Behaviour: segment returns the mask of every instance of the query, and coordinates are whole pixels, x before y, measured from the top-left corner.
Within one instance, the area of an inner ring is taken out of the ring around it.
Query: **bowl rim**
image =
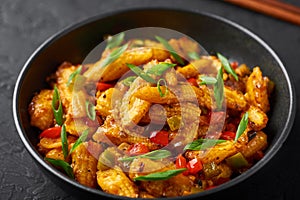
[[[224,184],[222,184],[217,187],[195,194],[184,196],[184,198],[192,198],[206,196],[229,188],[242,182],[249,177],[250,177],[266,165],[277,153],[290,133],[294,122],[296,111],[296,102],[295,89],[291,77],[277,54],[267,43],[256,34],[245,27],[233,21],[221,16],[212,13],[184,8],[153,7],[152,7],[141,7],[137,8],[127,8],[104,13],[89,17],[87,19],[76,22],[62,29],[49,37],[33,52],[22,67],[18,75],[13,93],[13,100],[12,107],[14,120],[17,131],[22,142],[32,157],[44,168],[58,178],[84,191],[108,198],[115,199],[123,198],[124,199],[131,199],[131,198],[109,194],[100,190],[87,187],[70,178],[47,163],[45,161],[30,142],[23,129],[21,124],[18,105],[18,96],[20,92],[20,87],[26,74],[26,73],[34,59],[39,56],[40,53],[58,39],[81,27],[102,19],[108,17],[112,17],[118,14],[122,14],[130,12],[143,11],[170,11],[194,14],[199,15],[219,21],[234,28],[239,30],[253,39],[260,45],[264,47],[276,61],[282,71],[287,82],[288,89],[290,96],[288,116],[282,132],[278,139],[261,160],[244,173]],[[174,197],[166,199],[182,199],[183,197]],[[161,200],[166,198],[157,198]]]

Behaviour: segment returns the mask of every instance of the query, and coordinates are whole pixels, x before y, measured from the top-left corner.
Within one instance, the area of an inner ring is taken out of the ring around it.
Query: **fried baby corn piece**
[[[44,89],[46,90],[41,90],[40,93],[36,94],[33,98],[30,104],[28,109],[30,116],[30,124],[42,130],[44,130],[51,127],[54,123],[54,117],[52,109],[52,104],[53,90],[48,90]]]
[[[166,119],[162,116],[166,116],[166,118],[174,117],[178,117],[187,119],[188,118],[192,118],[189,116],[200,116],[201,112],[201,111],[198,106],[192,103],[186,102],[187,103],[183,103],[180,105],[179,103],[173,104],[162,104],[162,107],[156,106],[152,106],[151,109],[151,117],[149,113],[147,113],[141,120],[141,122],[147,123],[151,122],[160,124],[161,123],[165,123]]]
[[[267,142],[267,135],[262,131],[260,131],[256,133],[255,137],[248,142],[248,144],[244,145],[239,149],[241,153],[246,157],[244,158],[249,158],[255,155],[258,151],[263,150],[267,147],[268,143]]]
[[[70,116],[69,115],[66,119],[65,123],[66,129],[70,134],[78,137],[82,132],[88,129],[90,134],[96,131],[99,125],[98,121],[97,120],[93,121],[90,119],[86,117],[82,118],[73,118]]]
[[[65,160],[64,157],[63,153],[62,148],[55,148],[53,149],[52,149],[48,152],[46,153],[45,157],[48,158],[59,160]]]
[[[234,110],[243,111],[247,109],[248,105],[246,100],[243,94],[237,90],[233,90],[226,86],[224,87],[224,91],[226,102],[227,107]]]
[[[111,115],[108,115],[103,125],[99,127],[95,134],[93,135],[93,139],[98,142],[112,143],[116,145],[119,145],[124,142],[127,143],[131,144],[138,143],[142,143],[146,145],[150,150],[154,150],[159,148],[157,144],[151,142],[150,139],[132,132],[133,133],[127,133],[122,130],[116,123],[114,119],[113,119]]]
[[[250,75],[251,73],[250,69],[246,64],[242,64],[235,69],[236,74],[240,76],[240,77],[244,77]]]
[[[72,95],[73,89],[72,87],[68,87],[67,85],[70,75],[80,66],[75,66],[68,62],[63,62],[58,68],[58,69],[55,74],[57,88],[58,88],[62,102],[64,109],[64,113],[68,113],[69,111],[67,110],[73,106],[70,105],[72,101]]]
[[[170,55],[170,54],[161,43],[153,41],[154,40],[145,40],[144,42],[144,46],[146,47],[150,47],[152,48],[153,58],[154,59],[158,59],[156,60],[162,61],[169,57]]]
[[[259,67],[254,67],[253,70],[246,83],[246,95],[245,93],[246,98],[249,103],[250,104],[259,108],[265,113],[269,111],[270,107],[268,96],[268,83],[269,79],[265,77],[263,77],[262,73]]]
[[[182,37],[178,39],[173,39],[173,38],[168,41],[168,42],[174,49],[178,55],[179,55],[185,58],[188,58],[188,53],[190,52],[194,52],[199,53],[200,51],[200,50],[199,46],[197,42],[193,41],[186,37]]]
[[[71,155],[72,159],[72,166],[75,178],[78,182],[89,187],[95,188],[97,184],[96,181],[97,161],[97,159],[88,151],[87,146],[87,142],[84,142],[75,148]]]
[[[98,171],[97,174],[97,180],[98,184],[102,189],[104,191],[108,193],[116,195],[129,197],[133,198],[137,198],[139,194],[138,188],[137,187],[125,174],[121,169],[116,168],[114,169],[110,169],[103,171]]]
[[[139,123],[139,122],[143,116],[147,113],[151,105],[151,103],[147,101],[137,98],[134,96],[132,96],[129,102],[128,108],[124,110],[121,110],[121,114],[122,126],[125,127],[132,127]],[[122,104],[124,103],[123,101]]]
[[[74,121],[75,119],[80,118],[87,117],[87,115],[85,105],[86,100],[88,100],[88,96],[86,92],[83,90],[73,90],[73,84],[72,82],[69,86],[67,85],[70,75],[81,65],[75,66],[70,63],[66,62],[64,62],[58,69],[55,74],[56,78],[56,83],[62,102],[64,110],[66,121],[67,131],[70,127],[70,132],[72,135],[79,136],[78,132],[83,131],[80,129],[86,129],[86,126],[83,126],[78,130],[77,124],[75,127]],[[80,120],[76,120],[77,123]]]
[[[155,161],[148,158],[135,158],[130,165],[129,172],[129,177],[132,181],[133,179],[139,176],[143,176],[148,174],[157,172],[162,170],[167,166],[171,164],[170,162],[166,162],[164,163],[160,161]]]
[[[203,164],[208,163],[210,163],[215,162],[213,163],[218,164],[220,163],[226,158],[233,155],[238,152],[238,151],[234,142],[235,141],[227,141],[222,143],[221,143],[214,146],[210,148],[204,150],[196,151],[198,150],[192,151],[187,151],[186,153],[186,157],[189,159],[197,158],[200,159]]]
[[[187,177],[180,174],[167,180],[157,181],[141,181],[141,186],[147,193],[156,197],[160,197],[165,196],[165,197],[180,196],[186,191],[190,191],[192,184],[188,177]],[[176,169],[173,163],[167,160],[163,161],[156,161],[146,158],[136,158],[130,165],[129,173],[129,177],[133,180],[135,177],[142,176],[153,173],[166,171],[172,169]]]
[[[97,99],[97,101],[95,109],[97,113],[97,115],[100,115],[105,117],[111,114],[112,104],[111,99],[112,101],[112,96],[114,92],[115,89],[113,88],[109,88],[100,94],[100,95]]]
[[[104,82],[116,80],[126,73],[129,69],[127,66],[128,63],[135,65],[141,65],[146,63],[153,59],[164,60],[169,56],[169,54],[165,54],[166,57],[162,57],[160,54],[158,58],[154,57],[157,56],[153,48],[145,47],[141,47],[139,48],[135,48],[127,50],[117,59],[115,61],[104,67],[101,66],[103,62],[105,59],[105,57],[103,57],[86,71],[84,74],[88,81],[99,81]]]
[[[186,85],[178,85],[178,86],[170,91],[170,89],[167,94],[166,91],[166,87],[161,85],[161,89],[163,93],[166,93],[166,95],[162,97],[157,89],[157,87],[146,86],[141,88],[137,90],[134,94],[136,97],[152,103],[165,104],[172,104],[180,102],[191,102],[198,101],[199,105],[211,108],[211,97],[208,88],[205,86],[199,88],[194,86]]]
[[[268,117],[266,113],[265,113],[259,108],[254,106],[250,106],[248,110],[249,117],[248,115],[249,121],[249,126],[250,126],[252,130],[257,131],[261,130],[266,127],[268,121]]]
[[[61,137],[57,138],[49,138],[43,137],[45,138],[41,138],[39,143],[38,144],[39,147],[46,149],[51,149],[58,148],[62,146]],[[78,138],[70,135],[67,137],[68,143],[69,144],[74,143],[77,139]]]
[[[190,179],[186,176],[179,174],[179,175],[171,177],[171,178],[167,180],[155,181],[142,181],[141,183],[141,187],[145,190],[151,195],[155,196],[156,197],[174,197],[181,196],[186,193],[190,191],[192,187],[192,183]]]
[[[183,67],[179,67],[177,68],[177,72],[181,73],[185,78],[197,77],[200,73],[208,73],[208,74],[212,73],[216,73],[216,69],[213,65],[213,61],[209,59],[205,58],[197,60],[191,62],[187,65]]]
[[[143,78],[137,77],[134,81],[130,86],[129,90],[125,93],[120,102],[119,106],[116,106],[119,108],[116,108],[119,112],[117,117],[120,121],[119,125],[126,130],[131,128],[137,125],[141,119],[148,111],[151,105],[151,102],[138,98],[132,94],[136,93],[134,92],[137,90],[141,87],[146,86],[150,84],[142,79]],[[153,63],[151,62],[150,62],[147,67],[149,67]]]

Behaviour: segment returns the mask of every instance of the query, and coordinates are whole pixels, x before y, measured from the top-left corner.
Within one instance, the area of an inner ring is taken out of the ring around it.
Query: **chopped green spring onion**
[[[118,46],[123,42],[125,35],[125,34],[126,33],[122,32],[118,34],[113,36],[108,37],[107,42],[106,50],[107,49],[112,49]]]
[[[137,75],[139,76],[146,81],[152,83],[156,83],[156,81],[150,76],[140,68],[139,67],[132,64],[127,64],[127,65],[131,70],[132,71]]]
[[[84,130],[81,135],[76,141],[72,147],[69,152],[69,155],[82,143],[86,140],[87,137],[89,132],[89,128],[85,130]]]
[[[217,81],[218,80],[214,77],[204,76],[203,75],[198,78],[201,80],[201,81],[200,85],[204,85],[204,84],[208,85],[212,85],[216,83]]]
[[[55,119],[57,124],[61,126],[63,123],[63,113],[62,104],[59,92],[57,87],[55,86],[54,85],[54,89],[52,101],[52,108]]]
[[[67,86],[68,88],[69,86],[71,83],[71,82],[75,80],[76,76],[80,74],[82,70],[82,66],[78,67],[72,74],[71,73],[68,79]]]
[[[213,139],[197,139],[190,143],[185,146],[184,150],[204,150],[208,148],[213,147],[214,145],[222,143],[226,141],[227,140]]]
[[[223,68],[224,66],[225,71],[232,75],[235,79],[237,81],[238,81],[238,77],[234,70],[231,66],[227,58],[222,55],[223,54],[217,53],[217,56],[222,64]]]
[[[68,143],[66,129],[65,124],[62,125],[61,134],[62,150],[63,151],[64,159],[66,159],[68,155]]]
[[[145,154],[134,156],[121,158],[118,160],[123,161],[131,161],[137,158],[148,158],[152,160],[157,160],[169,157],[171,154],[171,152],[167,150],[156,150],[149,152]]]
[[[161,98],[162,97],[163,97],[167,95],[168,91],[167,87],[166,87],[166,83],[165,79],[162,78],[158,80],[157,83],[157,88]],[[166,88],[165,90],[165,93],[163,93],[160,87],[161,86],[160,83],[162,81]]]
[[[85,103],[85,106],[87,115],[89,118],[90,119],[94,121],[96,118],[96,114],[95,107],[91,102],[87,100]]]
[[[214,95],[217,107],[217,108],[219,111],[222,107],[224,99],[224,90],[223,73],[222,68],[220,68],[217,75],[217,81],[214,85]]]
[[[136,76],[130,76],[122,80],[122,84],[124,84],[126,86],[130,86],[133,81],[138,77]]]
[[[139,176],[134,178],[135,181],[151,181],[166,180],[183,172],[187,170],[187,168],[181,168],[179,169],[170,170],[166,171],[153,173],[143,176]]]
[[[103,61],[100,66],[101,66],[101,68],[105,67],[116,60],[125,52],[128,47],[128,43],[126,43],[126,44],[112,51]]]
[[[46,162],[47,161],[56,167],[59,167],[63,169],[69,177],[74,179],[73,169],[72,168],[69,163],[66,162],[62,160],[58,160],[49,158],[45,158]]]
[[[246,112],[243,116],[241,120],[237,129],[236,135],[235,138],[234,142],[235,140],[235,143],[242,134],[243,134],[247,127],[248,123],[248,112]]]
[[[157,36],[154,37],[159,41],[159,42],[163,44],[163,45],[170,53],[174,58],[180,65],[184,65],[184,61],[183,60],[176,52],[173,48],[168,42],[168,41],[161,37]]]
[[[150,69],[147,71],[148,74],[152,74],[160,76],[167,70],[171,68],[176,66],[176,64],[168,63],[160,63],[156,65],[155,65]]]
[[[199,60],[200,58],[200,57],[197,52],[188,52],[188,57],[192,59],[193,60]]]

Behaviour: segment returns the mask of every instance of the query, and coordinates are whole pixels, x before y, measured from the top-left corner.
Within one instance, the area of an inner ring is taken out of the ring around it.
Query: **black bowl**
[[[295,93],[289,77],[282,63],[274,51],[263,41],[257,36],[248,30],[230,21],[220,17],[205,13],[180,10],[159,9],[146,9],[129,10],[97,16],[75,25],[68,28],[51,37],[45,42],[33,53],[24,66],[18,78],[15,88],[13,102],[13,110],[15,122],[19,135],[25,146],[34,159],[45,172],[59,184],[62,184],[64,188],[72,190],[72,194],[83,194],[85,198],[90,197],[121,198],[98,190],[86,187],[69,178],[51,166],[46,163],[36,149],[36,145],[38,141],[36,130],[30,126],[27,108],[33,94],[46,86],[45,77],[55,71],[58,65],[65,61],[69,61],[73,63],[81,63],[88,53],[98,44],[103,40],[103,36],[107,34],[115,34],[127,30],[140,27],[162,27],[176,30],[190,36],[196,40],[210,53],[215,51],[224,52],[225,56],[233,58],[241,63],[245,63],[253,68],[256,64],[260,66],[264,74],[272,79],[276,85],[274,94],[271,101],[271,110],[269,114],[269,122],[266,131],[268,135],[269,146],[263,159],[246,172],[230,181],[215,188],[207,191],[179,199],[184,199],[206,196],[223,190],[239,183],[250,177],[264,166],[275,156],[287,137],[293,124],[295,113]]]

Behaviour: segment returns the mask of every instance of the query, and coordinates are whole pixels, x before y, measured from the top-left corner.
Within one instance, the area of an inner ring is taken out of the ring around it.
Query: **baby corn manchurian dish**
[[[138,39],[124,40],[124,32],[109,38],[98,62],[85,64],[62,63],[54,73],[47,78],[50,87],[37,92],[28,107],[31,125],[40,129],[37,147],[47,162],[83,185],[116,195],[137,198],[175,197],[193,194],[216,187],[244,173],[263,157],[268,144],[268,136],[264,130],[268,122],[269,100],[275,84],[262,71],[259,66],[250,67],[245,64],[240,64],[235,61],[229,62],[227,58],[220,53],[213,55],[202,55],[201,49],[196,42],[186,37],[166,39],[157,36],[153,39]]]

